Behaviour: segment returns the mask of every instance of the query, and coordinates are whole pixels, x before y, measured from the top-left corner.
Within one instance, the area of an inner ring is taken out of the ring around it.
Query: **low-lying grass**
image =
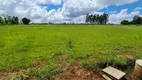
[[[93,69],[97,67],[103,66],[107,66],[111,65],[113,66],[117,65],[122,66],[128,65],[130,57],[136,59],[142,58],[142,48],[141,50],[142,44],[142,26],[132,26],[110,25],[15,25],[15,26],[8,25],[6,26],[0,26],[0,69],[1,71],[6,70],[19,70],[24,69],[43,64],[41,63],[39,64],[40,60],[44,60],[44,64],[42,69],[37,70],[32,70],[28,73],[26,74],[33,76],[35,76],[39,78],[48,78],[50,77],[58,71],[61,66],[67,63],[71,63],[73,64],[79,61],[83,64],[83,66],[89,69]],[[58,58],[57,57],[61,55],[66,55],[67,57],[66,59]]]

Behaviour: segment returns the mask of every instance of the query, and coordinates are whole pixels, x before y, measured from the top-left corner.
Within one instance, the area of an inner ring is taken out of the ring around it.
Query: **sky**
[[[11,16],[17,16],[21,19],[24,17],[30,18],[32,22],[37,23],[45,23],[49,22],[56,23],[65,23],[63,22],[72,23],[84,23],[85,21],[85,17],[87,13],[94,14],[103,14],[104,12],[108,14],[109,14],[109,23],[119,24],[122,20],[132,20],[135,15],[137,15],[142,16],[142,0],[0,0],[0,14],[7,14]]]

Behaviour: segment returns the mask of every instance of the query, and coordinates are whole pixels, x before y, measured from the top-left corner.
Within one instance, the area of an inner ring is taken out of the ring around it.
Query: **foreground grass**
[[[142,53],[141,55],[142,49],[141,50],[142,44],[142,26],[126,26],[106,25],[102,26],[98,25],[31,25],[23,26],[25,25],[12,26],[8,25],[10,26],[0,26],[0,58],[1,56],[0,63],[0,70],[18,70],[28,68],[34,66],[41,65],[40,62],[44,62],[44,68],[41,70],[34,70],[28,73],[30,75],[34,75],[42,77],[49,77],[53,74],[51,73],[58,71],[59,66],[61,66],[66,63],[74,63],[79,60],[86,67],[90,69],[96,67],[100,64],[113,65],[118,65],[123,66],[127,65],[129,61],[128,56],[132,56],[136,59],[142,58]],[[60,55],[67,55],[67,59],[64,59],[60,60],[56,57]]]

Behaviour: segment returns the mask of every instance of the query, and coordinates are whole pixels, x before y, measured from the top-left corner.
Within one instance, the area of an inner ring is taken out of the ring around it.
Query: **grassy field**
[[[93,69],[97,67],[104,66],[125,66],[131,63],[130,59],[131,60],[142,58],[142,26],[132,26],[110,25],[24,25],[17,25],[13,26],[10,25],[6,26],[0,26],[0,71],[11,70],[18,70],[25,69],[31,67],[41,66],[42,64],[42,68],[38,70],[32,70],[26,74],[42,78],[52,76],[54,72],[60,70],[61,66],[68,63],[75,64],[79,62],[85,67],[88,69]]]

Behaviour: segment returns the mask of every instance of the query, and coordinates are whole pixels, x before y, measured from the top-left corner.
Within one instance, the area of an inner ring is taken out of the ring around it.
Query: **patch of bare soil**
[[[55,75],[50,79],[55,80],[104,80],[100,74],[101,73],[93,72],[95,71],[90,71],[84,68],[80,65],[78,65],[72,66],[71,64],[67,64],[67,66],[66,64],[62,70],[62,72]],[[31,77],[27,79],[26,78],[26,74],[25,76],[24,71],[18,71],[20,72],[0,72],[0,80],[16,80],[14,79],[21,80],[36,80],[36,78],[32,77]],[[134,79],[134,77],[130,75],[128,76],[126,76],[126,80],[136,80],[138,79]],[[31,69],[29,68],[25,70],[25,72],[29,71]]]
[[[67,69],[64,69],[64,72],[56,75],[54,76],[53,77],[54,80],[104,80],[100,75],[92,71],[89,71],[84,68],[80,65],[73,66],[73,68],[70,64],[70,66],[68,65],[64,67]]]
[[[79,60],[78,63],[75,65],[73,65],[69,63],[65,65],[64,65],[60,68],[63,70],[59,71],[61,72],[56,74],[50,79],[57,80],[104,80],[101,75],[100,73],[101,69],[100,69],[98,73],[93,71],[88,70],[82,66],[82,65]],[[38,59],[40,60],[37,60],[37,64],[33,66],[26,69],[14,71],[0,71],[0,80],[16,80],[14,79],[21,80],[37,80],[33,77],[29,77],[31,78],[26,79],[27,76],[23,73],[29,72],[32,69],[41,69],[42,67],[43,66],[44,66],[46,60],[42,59]],[[55,58],[60,61],[66,60],[68,57],[68,55],[64,54],[60,55]],[[132,60],[135,59],[133,56],[127,55],[118,55],[121,57],[127,57],[127,58]],[[130,75],[127,75],[129,76],[126,76],[126,80],[137,80],[135,79]],[[131,69],[130,72],[134,71],[132,69],[134,68],[129,68]]]
[[[0,80],[6,80],[7,76],[4,72],[0,72]]]

